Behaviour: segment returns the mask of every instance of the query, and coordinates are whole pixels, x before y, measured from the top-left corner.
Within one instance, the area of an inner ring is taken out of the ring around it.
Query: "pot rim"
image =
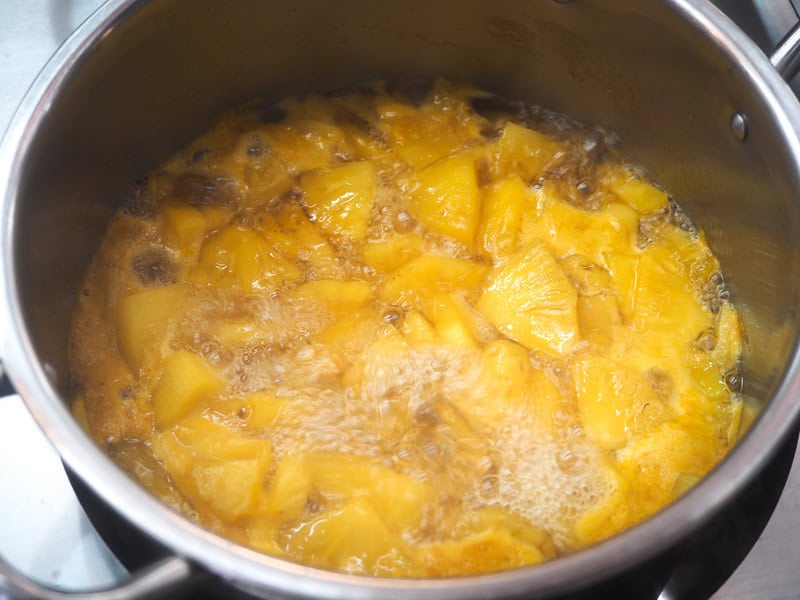
[[[748,482],[755,471],[763,468],[800,414],[800,361],[796,342],[783,377],[773,397],[744,438],[693,490],[655,515],[627,531],[588,548],[553,561],[521,569],[484,575],[430,579],[393,579],[356,576],[309,567],[261,554],[210,532],[169,509],[116,466],[82,430],[48,379],[47,366],[39,363],[25,328],[15,278],[14,224],[22,166],[35,139],[40,124],[69,78],[80,66],[82,57],[91,52],[140,2],[136,0],[109,0],[78,28],[47,63],[26,94],[0,143],[0,181],[8,182],[0,199],[0,250],[2,257],[0,279],[0,318],[2,355],[9,377],[42,430],[64,460],[101,497],[135,525],[179,555],[189,558],[218,576],[252,590],[288,596],[365,599],[390,594],[399,600],[464,600],[476,598],[512,596],[531,591],[547,594],[589,585],[641,563],[688,535]],[[793,158],[795,187],[800,190],[800,103],[755,43],[706,0],[660,0],[683,18],[684,23],[714,40],[718,50],[737,62],[765,103]]]

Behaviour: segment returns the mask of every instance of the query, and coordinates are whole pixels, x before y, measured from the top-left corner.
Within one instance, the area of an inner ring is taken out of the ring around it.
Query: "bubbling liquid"
[[[510,569],[554,558],[614,535],[667,505],[707,472],[733,444],[740,428],[742,404],[737,395],[741,331],[717,262],[700,233],[673,201],[622,155],[615,136],[542,109],[498,97],[440,80],[423,96],[375,84],[336,94],[288,99],[273,108],[254,104],[233,112],[162,167],[137,183],[124,208],[114,217],[83,282],[69,341],[77,418],[118,463],[171,507],[221,535],[273,555],[320,567],[381,576],[447,576]]]

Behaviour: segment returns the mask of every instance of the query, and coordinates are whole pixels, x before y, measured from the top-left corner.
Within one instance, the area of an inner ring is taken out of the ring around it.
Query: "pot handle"
[[[25,576],[9,564],[0,556],[0,600],[11,600],[33,598],[44,600],[134,600],[161,597],[173,597],[178,588],[186,586],[197,574],[188,561],[176,556],[166,558],[148,567],[133,575],[126,581],[111,587],[85,592],[73,592],[53,589],[33,581]]]
[[[798,22],[783,38],[769,57],[770,62],[786,82],[790,81],[800,70],[800,22]]]

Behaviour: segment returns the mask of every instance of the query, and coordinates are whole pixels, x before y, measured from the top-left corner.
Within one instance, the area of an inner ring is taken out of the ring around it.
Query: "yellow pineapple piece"
[[[608,290],[611,286],[611,277],[607,270],[593,262],[589,258],[579,254],[573,254],[561,260],[560,264],[580,295],[587,296],[591,296],[599,294]]]
[[[676,485],[681,477],[692,476],[703,476],[720,457],[721,451],[714,451],[715,445],[695,432],[690,432],[674,423],[665,423],[648,434],[640,436],[632,440],[629,445],[617,453],[617,463],[620,471],[637,489],[638,509],[644,514],[650,514],[675,499]]]
[[[225,288],[235,287],[246,293],[256,292],[277,287],[285,280],[292,280],[300,278],[301,274],[295,265],[281,255],[282,254],[251,228],[237,224],[232,224],[208,238],[202,246],[198,263],[189,275],[194,284]]]
[[[163,287],[149,289],[121,298],[117,306],[115,323],[120,351],[129,367],[136,373],[144,366],[147,359],[152,356],[160,357],[161,346],[169,335],[169,324],[179,316],[183,304],[188,294],[188,288],[180,283]]]
[[[712,354],[713,361],[723,370],[732,369],[738,361],[742,352],[742,345],[741,328],[736,310],[729,302],[723,302],[715,322],[716,342]]]
[[[278,418],[285,401],[277,398],[274,393],[263,391],[253,393],[237,398],[220,399],[212,404],[208,412],[247,431],[259,432],[268,430]]]
[[[166,203],[159,209],[167,229],[167,237],[181,248],[188,249],[199,245],[209,228],[209,223],[207,218],[200,210],[190,205]]]
[[[347,358],[354,356],[359,353],[376,337],[378,329],[385,326],[385,322],[373,307],[368,306],[364,308],[356,308],[350,311],[338,315],[332,324],[323,330],[315,339],[332,351],[341,353]]]
[[[222,320],[215,324],[214,331],[216,338],[226,345],[241,345],[255,342],[264,336],[264,330],[260,323],[255,319],[251,317],[233,317]]]
[[[286,230],[271,213],[263,212],[257,216],[252,228],[266,240],[268,244],[278,249],[285,256],[290,259],[294,260],[298,258],[297,242],[293,234]],[[290,210],[295,211],[299,211],[302,217],[305,218],[301,208],[293,205]]]
[[[608,346],[612,343],[615,329],[622,325],[622,313],[616,296],[610,293],[602,293],[589,296],[579,295],[577,301],[577,310],[579,329],[582,338],[597,346]]]
[[[514,250],[517,235],[526,201],[526,191],[525,184],[519,176],[512,175],[492,185],[485,192],[480,226],[478,232],[478,241],[488,255],[495,261],[510,254]]]
[[[452,540],[422,545],[418,551],[419,559],[423,564],[426,576],[442,576],[485,573],[506,570],[532,564],[536,564],[555,556],[555,548],[551,539],[545,532],[533,526],[523,518],[498,508],[489,508],[478,511],[470,518],[471,522],[467,524],[467,533]]]
[[[634,317],[638,292],[638,282],[639,256],[615,253],[607,253],[602,256],[612,278],[613,287],[619,300],[619,304],[623,319],[627,325]]]
[[[468,154],[460,154],[441,160],[419,171],[411,197],[410,208],[412,213],[424,227],[436,233],[448,236],[464,244],[472,244],[480,219],[481,204],[474,158]]]
[[[413,344],[430,343],[434,341],[436,337],[436,331],[434,327],[428,319],[424,315],[417,311],[408,311],[404,317],[400,329],[401,332],[406,339]]]
[[[374,164],[368,161],[347,163],[306,173],[300,177],[300,184],[304,192],[304,202],[310,216],[326,232],[338,235],[342,235],[361,241],[366,238],[369,221],[376,190],[376,172]]]
[[[624,168],[619,167],[601,169],[601,180],[604,186],[618,196],[621,200],[641,214],[658,211],[667,207],[668,203],[668,196],[665,192],[639,176]]]
[[[269,143],[260,129],[252,129],[243,133],[238,139],[235,148],[225,160],[225,166],[230,172],[235,173],[243,180],[245,193],[240,206],[244,208],[256,208],[262,206],[271,200],[290,190],[295,182],[287,166],[269,147]]]
[[[328,453],[315,453],[308,456],[315,488],[323,497],[332,499],[347,498],[362,498],[374,508],[387,526],[393,531],[411,530],[420,524],[426,506],[433,498],[433,492],[428,484],[397,472],[373,460],[348,454]]]
[[[463,108],[463,100],[454,98],[452,104],[461,104],[462,106],[444,106],[428,103],[419,108],[386,97],[377,99],[376,106],[382,128],[387,137],[394,152],[402,161],[414,169],[419,170],[464,148],[470,143],[480,138],[479,125]]]
[[[603,259],[604,254],[612,252],[621,253],[635,253],[639,226],[639,214],[634,210],[621,202],[611,202],[597,210],[587,210],[573,206],[561,198],[553,183],[545,183],[536,193],[538,197],[538,214],[531,226],[532,232],[527,236],[543,237],[558,256],[577,254],[583,255],[598,265],[604,266]],[[525,244],[526,236],[521,232],[521,241]]]
[[[393,271],[421,255],[424,249],[425,242],[420,236],[410,233],[396,234],[384,241],[367,243],[362,249],[364,262],[370,267],[378,272],[385,273]]]
[[[205,360],[186,350],[181,349],[170,356],[164,363],[164,369],[158,382],[153,391],[152,400],[156,428],[162,430],[172,426],[185,416],[202,401],[219,392],[223,386],[219,376]]]
[[[395,327],[385,326],[376,332],[376,335],[363,352],[360,353],[342,375],[342,384],[346,386],[355,386],[367,384],[372,380],[385,375],[390,366],[407,355],[410,350],[410,346],[408,342]]]
[[[224,427],[198,417],[184,422],[171,430],[158,434],[152,441],[154,452],[163,463],[174,485],[192,503],[196,510],[208,510],[224,522],[232,522],[244,517],[262,512],[265,499],[264,485],[271,463],[271,449],[268,440],[244,437]]]
[[[430,301],[437,292],[447,292],[459,289],[472,290],[480,286],[489,270],[488,266],[472,261],[444,256],[423,255],[400,267],[386,280],[379,294],[380,299],[392,304],[418,308],[430,313]]]
[[[518,343],[509,340],[499,339],[488,344],[484,347],[480,360],[477,384],[471,392],[463,395],[458,402],[458,406],[473,418],[473,422],[497,424],[508,418],[517,419],[521,414],[535,415],[537,423],[547,431],[552,429],[554,416],[561,403],[561,393],[556,385],[540,370],[533,368],[527,350]]]
[[[261,437],[252,437],[233,430],[225,425],[217,423],[202,415],[195,415],[182,420],[171,430],[174,437],[191,453],[195,460],[208,463],[247,459],[258,459],[270,463],[272,459],[272,452],[269,440]]]
[[[481,532],[472,534],[455,541],[442,542],[423,547],[421,551],[421,559],[426,567],[426,574],[434,576],[452,576],[487,573],[508,570],[541,563],[545,558],[537,548],[516,539],[507,531],[489,529]]]
[[[280,213],[276,215],[276,223],[290,235],[277,241],[276,245],[284,255],[293,260],[298,260],[311,268],[314,277],[323,278],[336,278],[340,276],[341,270],[335,252],[326,239],[320,232],[314,224],[310,222],[301,208],[293,203],[282,209]]]
[[[356,499],[325,512],[291,528],[285,528],[280,536],[282,549],[293,559],[316,566],[360,574],[392,574],[394,570],[407,561],[405,557],[405,544],[400,536],[391,532],[383,523],[378,512],[367,502]]]
[[[636,499],[631,492],[631,484],[617,469],[609,465],[605,465],[602,469],[602,476],[605,481],[608,491],[605,497],[599,501],[597,505],[587,510],[578,520],[573,531],[577,543],[582,547],[601,541],[626,528],[636,521],[637,512]]]
[[[538,241],[531,244],[528,248],[517,252],[496,268],[490,276],[484,292],[475,305],[500,332],[530,348],[548,352],[563,353],[569,350],[577,339],[578,327],[576,304],[577,293],[562,269],[544,243]]]
[[[346,140],[341,130],[333,124],[320,119],[296,119],[288,122],[268,125],[263,128],[262,134],[275,156],[285,164],[290,175],[296,175],[303,172],[328,166],[336,153],[347,146]]]
[[[640,257],[636,278],[636,290],[635,309],[632,324],[635,329],[652,332],[657,331],[669,332],[673,338],[688,341],[695,339],[710,324],[710,317],[700,301],[686,284],[685,280],[670,269],[666,268],[651,255],[647,254]]]
[[[201,499],[216,516],[225,522],[232,522],[242,517],[256,512],[264,498],[264,482],[268,467],[263,461],[252,459],[241,459],[214,464],[197,464],[192,472],[193,486],[197,492],[188,495]]]
[[[321,452],[283,458],[270,486],[269,510],[284,520],[297,519],[303,512],[310,497],[315,494],[323,499],[333,502],[345,502],[356,499],[362,499],[370,504],[381,516],[381,520],[395,532],[418,527],[426,505],[432,498],[432,490],[425,484],[366,458],[347,454],[327,453]]]
[[[573,376],[580,420],[589,438],[603,449],[616,450],[625,446],[636,431],[651,428],[668,416],[656,392],[644,376],[629,368],[599,356],[589,356],[575,363]]]
[[[477,321],[477,316],[461,296],[454,294],[439,293],[433,298],[430,313],[437,336],[452,345],[469,347],[475,349],[479,347],[478,340],[480,336]]]
[[[269,514],[275,515],[280,520],[287,521],[299,518],[303,513],[311,495],[314,490],[314,482],[309,462],[305,455],[288,455],[281,458],[270,485],[266,507]]]
[[[364,281],[350,280],[319,279],[306,282],[289,292],[289,301],[295,303],[301,303],[310,307],[314,307],[334,313],[346,313],[359,308],[369,301],[372,296],[372,286]]]
[[[506,122],[499,140],[499,157],[498,164],[501,174],[510,173],[520,173],[525,181],[532,181],[540,176],[548,165],[556,159],[561,151],[559,143],[546,135],[513,122]]]
[[[210,204],[201,206],[200,209],[208,224],[209,230],[212,231],[220,228],[227,224],[233,216],[233,212],[230,206]]]

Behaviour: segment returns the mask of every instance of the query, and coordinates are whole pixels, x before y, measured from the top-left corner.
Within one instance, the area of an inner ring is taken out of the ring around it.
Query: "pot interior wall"
[[[258,95],[274,100],[290,93],[334,88],[376,79],[402,80],[440,76],[474,83],[510,97],[524,99],[615,130],[628,150],[691,214],[720,258],[734,298],[743,308],[747,336],[746,391],[758,400],[767,400],[782,376],[797,335],[798,233],[797,176],[785,142],[763,98],[738,64],[722,57],[714,42],[682,21],[668,2],[480,0],[386,3],[369,0],[297,0],[293,2],[197,0],[190,5],[176,0],[134,3],[68,72],[36,132],[24,162],[15,224],[17,276],[27,326],[40,361],[50,365],[58,389],[68,389],[65,352],[69,318],[82,276],[110,215],[138,177],[162,161],[203,130],[218,112]],[[746,113],[751,127],[745,143],[733,139],[727,123],[735,110]]]

